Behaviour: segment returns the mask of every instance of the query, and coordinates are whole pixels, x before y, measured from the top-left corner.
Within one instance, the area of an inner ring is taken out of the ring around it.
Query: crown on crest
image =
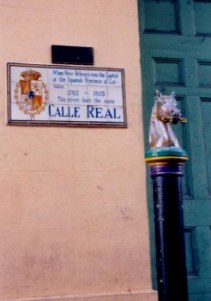
[[[21,76],[26,80],[38,80],[39,78],[40,76],[41,78],[41,73],[33,70],[31,68],[30,70],[24,71],[21,73]]]

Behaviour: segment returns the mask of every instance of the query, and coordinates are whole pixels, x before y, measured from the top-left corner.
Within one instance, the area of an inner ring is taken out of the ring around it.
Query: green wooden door
[[[169,94],[172,90],[176,92],[177,99],[183,113],[188,119],[188,124],[184,126],[178,125],[174,127],[182,146],[190,154],[190,160],[186,166],[183,185],[185,228],[189,291],[191,301],[211,301],[211,1],[205,0],[138,0],[139,8],[141,57],[142,73],[146,149],[148,149],[148,138],[149,120],[154,98],[154,93],[157,88],[164,94]],[[152,215],[151,185],[150,180],[148,176],[149,209]]]

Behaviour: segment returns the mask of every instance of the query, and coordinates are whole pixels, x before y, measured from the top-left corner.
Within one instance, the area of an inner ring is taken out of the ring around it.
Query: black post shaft
[[[183,174],[182,171],[182,164],[178,162],[174,163],[170,163],[150,166],[151,176],[153,180],[154,204],[156,247],[157,267],[158,287],[159,301],[188,301],[187,275],[186,266],[184,234],[183,209],[182,206],[182,198],[181,179]]]

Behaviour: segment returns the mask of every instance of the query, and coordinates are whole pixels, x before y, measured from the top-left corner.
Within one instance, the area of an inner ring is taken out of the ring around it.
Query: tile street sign
[[[124,69],[83,67],[70,67],[55,65],[43,65],[8,63],[8,124],[21,125],[56,125],[79,126],[95,126],[118,127],[127,127],[126,118],[125,92],[124,77]]]

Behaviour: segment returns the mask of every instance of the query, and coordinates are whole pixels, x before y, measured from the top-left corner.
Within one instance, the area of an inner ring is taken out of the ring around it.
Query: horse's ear
[[[159,90],[156,90],[156,97],[159,98],[163,95],[162,94]]]
[[[155,102],[158,104],[162,104],[163,102],[163,97],[162,93],[158,90],[156,90]]]
[[[171,94],[171,96],[175,98],[175,91],[172,91]]]

